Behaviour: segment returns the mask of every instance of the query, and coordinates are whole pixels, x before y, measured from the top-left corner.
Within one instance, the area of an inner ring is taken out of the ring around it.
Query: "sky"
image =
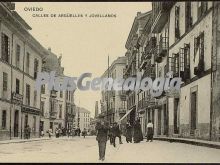
[[[77,77],[86,72],[92,73],[92,78],[87,80],[91,80],[96,77],[100,77],[108,67],[108,54],[110,59],[110,64],[120,56],[124,56],[126,51],[125,44],[137,12],[141,12],[143,13],[151,10],[151,2],[39,2],[16,2],[16,10],[19,14],[33,29],[29,32],[46,48],[51,48],[52,52],[60,56],[62,53],[62,60],[61,64],[64,68],[64,75],[72,77]],[[77,90],[75,93],[75,104],[91,111],[91,115],[94,116],[95,108],[95,101],[100,101],[101,91],[81,91]],[[116,14],[116,17],[104,18],[66,17],[50,17],[51,14],[68,14],[66,13],[77,14]],[[43,9],[43,11],[26,11],[37,7]],[[49,17],[41,17],[43,14],[48,14]],[[34,15],[38,14],[38,17],[34,17]],[[99,112],[100,110],[100,103],[99,105]]]

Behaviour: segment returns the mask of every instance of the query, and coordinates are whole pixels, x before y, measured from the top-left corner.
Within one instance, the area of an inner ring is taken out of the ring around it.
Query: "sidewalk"
[[[182,138],[166,137],[154,137],[154,140],[158,140],[171,142],[171,143],[173,142],[184,143],[193,145],[202,146],[213,148],[220,149],[220,142],[210,141],[205,140],[193,139]]]
[[[44,137],[42,138],[38,138],[24,139],[19,139],[5,140],[0,141],[0,146],[2,144],[17,143],[23,143],[28,142],[39,141],[46,140],[50,140],[50,138],[48,137]]]

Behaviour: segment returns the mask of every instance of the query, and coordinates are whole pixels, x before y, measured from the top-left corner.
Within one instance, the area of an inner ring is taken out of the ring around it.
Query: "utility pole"
[[[107,120],[109,123],[108,117],[109,103],[109,91],[107,89]],[[108,56],[108,79],[109,77],[109,54]]]
[[[77,125],[79,129],[80,123],[80,114],[79,110],[80,108],[80,99],[79,101],[78,114],[78,122]]]

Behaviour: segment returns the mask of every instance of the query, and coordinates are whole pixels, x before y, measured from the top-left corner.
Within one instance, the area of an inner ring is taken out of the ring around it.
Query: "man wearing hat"
[[[100,160],[104,161],[105,157],[106,145],[108,138],[108,131],[109,129],[108,124],[105,120],[104,122],[104,116],[101,116],[100,114],[99,119],[99,120],[96,125],[97,136],[96,139],[98,141],[99,151],[99,160]]]
[[[113,125],[113,146],[116,147],[115,140],[117,136],[119,139],[119,143],[122,144],[123,144],[121,138],[121,131],[117,122],[114,122]]]

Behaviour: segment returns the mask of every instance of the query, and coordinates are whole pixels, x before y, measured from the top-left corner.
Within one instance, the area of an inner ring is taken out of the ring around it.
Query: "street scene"
[[[220,60],[220,2],[215,1],[181,2],[121,2],[101,3],[77,2],[41,2],[0,2],[0,138],[0,162],[11,162],[96,163],[210,163],[220,163]]]

